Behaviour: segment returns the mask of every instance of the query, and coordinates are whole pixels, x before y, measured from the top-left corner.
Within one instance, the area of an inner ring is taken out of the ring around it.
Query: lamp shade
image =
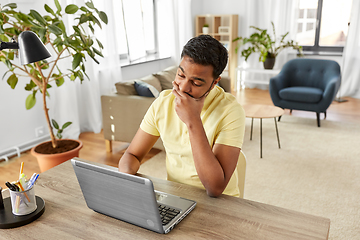
[[[19,34],[18,40],[20,55],[20,61],[22,65],[24,65],[42,60],[47,58],[51,56],[51,55],[45,46],[40,39],[34,32],[30,31],[25,31]]]

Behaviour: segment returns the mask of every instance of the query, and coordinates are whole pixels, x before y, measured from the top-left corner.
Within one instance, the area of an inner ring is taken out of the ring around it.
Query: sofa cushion
[[[121,82],[115,83],[116,89],[118,94],[127,95],[137,95],[137,91],[135,90],[134,83],[136,81],[141,81],[149,84],[153,86],[159,92],[163,91],[162,90],[162,87],[159,80],[155,76],[151,75],[149,75],[142,78],[132,80]]]
[[[162,88],[162,90],[168,89],[172,89],[172,81],[174,81],[178,67],[179,66],[172,66],[167,68],[162,71],[158,72],[152,75],[154,76],[159,80]]]
[[[282,99],[290,101],[300,102],[311,103],[316,103],[320,101],[322,97],[323,92],[321,89],[310,87],[289,87],[283,89],[279,91],[279,95]]]
[[[119,82],[115,83],[116,89],[118,94],[127,95],[137,95],[137,93],[134,87],[134,80],[130,80],[132,81]]]
[[[134,86],[134,87],[136,91],[139,96],[150,97],[158,97],[159,95],[159,91],[153,86],[152,85],[142,81],[136,80],[135,79]]]

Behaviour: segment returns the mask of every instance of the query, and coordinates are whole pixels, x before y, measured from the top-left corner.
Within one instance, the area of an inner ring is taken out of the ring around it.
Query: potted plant
[[[237,37],[232,42],[240,41],[239,46],[235,50],[237,54],[239,48],[248,43],[251,45],[247,48],[242,50],[241,55],[245,57],[245,61],[247,61],[248,57],[253,53],[259,52],[260,54],[259,61],[264,62],[264,69],[272,69],[275,63],[276,56],[284,49],[290,47],[298,51],[298,56],[303,56],[302,51],[302,46],[299,46],[298,43],[292,40],[288,41],[284,41],[289,32],[281,36],[280,41],[276,38],[275,28],[273,22],[271,22],[273,31],[273,39],[267,31],[267,29],[261,29],[254,26],[249,27],[258,31],[254,33],[248,38]]]
[[[28,80],[24,90],[31,92],[26,99],[26,109],[30,109],[36,104],[36,97],[40,95],[43,102],[43,106],[47,124],[52,141],[40,144],[42,147],[46,146],[50,153],[45,154],[54,157],[57,153],[64,155],[69,151],[69,147],[62,148],[65,142],[75,142],[72,148],[77,149],[77,153],[71,154],[65,161],[77,155],[82,145],[80,141],[74,140],[57,140],[53,131],[53,127],[57,128],[59,134],[70,124],[66,123],[60,128],[54,119],[52,126],[47,105],[48,89],[55,85],[58,87],[62,86],[66,79],[73,81],[78,79],[82,82],[87,76],[84,63],[86,55],[97,63],[96,56],[103,57],[101,50],[103,47],[100,41],[94,37],[95,29],[95,25],[101,26],[100,20],[107,25],[107,16],[104,12],[97,10],[91,0],[83,6],[78,6],[74,4],[70,4],[63,9],[57,0],[53,0],[57,9],[50,8],[47,4],[43,5],[48,15],[42,15],[35,10],[30,10],[30,13],[26,14],[16,10],[17,6],[14,2],[0,7],[0,40],[6,42],[10,41],[17,38],[21,32],[29,30],[37,34],[48,50],[51,50],[53,57],[48,60],[43,60],[22,66],[14,60],[18,50],[2,50],[0,53],[0,60],[7,66],[8,70],[3,76],[3,78],[7,77],[7,82],[13,90],[16,86],[20,77],[24,78]],[[70,29],[66,29],[63,19],[68,15],[74,15],[76,24]],[[66,70],[59,68],[59,62],[66,61],[71,64],[71,69]],[[41,147],[37,146],[31,152],[38,154]],[[43,171],[49,168],[51,165],[39,168]]]
[[[204,34],[208,34],[209,32],[209,25],[208,24],[204,24],[202,29],[202,33]]]

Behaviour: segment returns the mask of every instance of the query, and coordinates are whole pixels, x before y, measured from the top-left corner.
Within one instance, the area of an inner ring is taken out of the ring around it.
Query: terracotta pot
[[[38,146],[51,142],[51,141],[46,142],[39,144],[33,148],[31,150],[31,154],[36,157],[40,168],[41,172],[43,172],[64,162],[73,158],[74,157],[79,157],[79,152],[83,145],[81,141],[72,139],[63,139],[57,141],[59,142],[64,140],[68,140],[77,142],[80,144],[76,148],[65,152],[60,153],[48,154],[44,154],[36,152],[35,150]]]

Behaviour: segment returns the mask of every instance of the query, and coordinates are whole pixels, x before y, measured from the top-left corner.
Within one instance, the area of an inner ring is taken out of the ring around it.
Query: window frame
[[[158,39],[157,18],[157,8],[156,1],[152,0],[153,4],[153,9],[154,37],[154,49],[150,50],[145,50],[146,54],[146,55],[140,58],[134,59],[130,59],[129,48],[128,42],[126,42],[127,48],[127,53],[123,53],[119,55],[120,62],[121,66],[129,66],[129,65],[141,63],[141,62],[152,61],[153,59],[158,57],[159,48],[158,43]],[[122,7],[122,11],[124,11],[123,6]],[[127,34],[126,29],[125,30],[125,34]],[[121,4],[123,4],[122,2],[121,0]]]
[[[323,0],[318,0],[318,4],[316,21],[315,40],[314,45],[312,46],[302,46],[304,52],[314,52],[316,53],[321,52],[325,52],[342,53],[344,48],[343,46],[320,46],[319,44],[320,38],[321,22],[322,8],[323,4]]]

